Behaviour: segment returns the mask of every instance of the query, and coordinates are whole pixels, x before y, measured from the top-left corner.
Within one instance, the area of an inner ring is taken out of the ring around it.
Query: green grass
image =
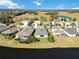
[[[39,42],[40,43],[48,43],[48,38],[41,38]]]
[[[0,39],[5,39],[5,36],[1,34],[0,35]]]

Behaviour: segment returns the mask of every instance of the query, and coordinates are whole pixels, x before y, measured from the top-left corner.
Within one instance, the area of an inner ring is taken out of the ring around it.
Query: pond
[[[0,48],[0,59],[7,59],[5,58],[10,59],[79,59],[79,49],[77,48],[58,48],[44,49],[25,49],[15,48],[1,47]]]

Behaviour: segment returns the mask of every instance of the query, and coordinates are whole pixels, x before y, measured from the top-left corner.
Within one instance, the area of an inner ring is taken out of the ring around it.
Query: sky
[[[79,0],[0,0],[0,9],[79,9]]]

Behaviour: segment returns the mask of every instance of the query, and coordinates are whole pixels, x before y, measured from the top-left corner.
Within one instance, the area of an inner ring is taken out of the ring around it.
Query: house
[[[62,28],[58,26],[53,26],[52,29],[52,34],[55,35],[63,35],[64,33]]]
[[[72,26],[74,22],[64,22],[64,25],[67,26],[71,27]]]
[[[34,25],[40,25],[42,23],[38,20],[36,21],[34,21]]]
[[[16,33],[18,31],[16,27],[12,27],[2,32],[1,33],[5,35],[12,35]]]
[[[3,30],[4,31],[8,29],[10,28],[8,26],[0,25],[0,34]]]
[[[1,25],[6,26],[6,24],[0,23],[0,26],[3,26]]]
[[[52,32],[55,31],[59,31],[57,30],[62,31],[62,28],[59,26],[53,26],[52,28]]]
[[[74,27],[74,28],[78,33],[79,31],[79,27]]]
[[[79,36],[79,32],[75,31],[73,28],[67,28],[63,30],[66,35],[70,37],[74,37]]]
[[[64,25],[64,21],[60,21],[56,23],[60,26],[63,26]]]
[[[64,33],[65,32],[61,31],[57,30],[59,31],[53,31],[53,33],[52,34],[57,36],[62,35],[64,35]]]
[[[48,33],[46,29],[44,28],[38,28],[36,29],[34,34],[36,38],[43,38],[48,37]]]
[[[56,20],[53,20],[52,23],[52,25],[58,25],[56,24],[60,21]]]
[[[52,21],[52,25],[55,25],[56,22],[54,21]]]
[[[52,21],[52,25],[56,25],[63,26],[64,25],[64,21]]]
[[[15,25],[16,26],[18,31],[21,31],[24,27],[22,26],[24,25],[20,23]]]
[[[32,28],[25,28],[23,29],[19,32],[16,34],[16,39],[28,39],[29,36],[32,35],[33,31],[34,33],[34,29]]]
[[[23,25],[23,27],[28,26],[28,24],[32,21],[30,20],[24,20],[21,22]]]
[[[40,27],[41,21],[37,20],[38,21],[34,21],[34,22],[33,25],[34,23],[34,28],[36,28]]]
[[[49,30],[51,30],[51,26],[47,25],[44,27]]]
[[[79,20],[78,20],[76,21],[75,22],[76,26],[79,26]]]

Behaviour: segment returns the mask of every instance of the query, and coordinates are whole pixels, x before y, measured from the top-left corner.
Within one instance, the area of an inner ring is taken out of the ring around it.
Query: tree
[[[61,18],[61,22],[62,21],[65,19]]]
[[[51,42],[55,42],[53,35],[50,33],[48,33],[48,41]]]
[[[66,18],[64,18],[65,23],[66,22]]]
[[[74,18],[73,21],[76,21],[76,18]]]

